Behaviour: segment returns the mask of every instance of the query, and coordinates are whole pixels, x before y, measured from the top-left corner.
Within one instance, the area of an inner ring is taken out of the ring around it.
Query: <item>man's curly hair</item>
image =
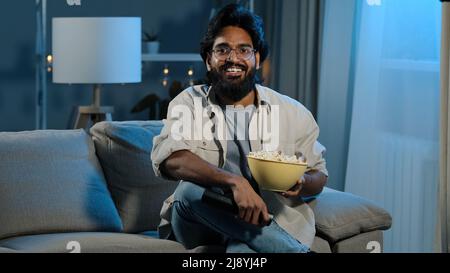
[[[260,55],[260,63],[263,63],[269,53],[269,48],[264,36],[264,27],[262,19],[257,15],[254,14],[249,10],[238,4],[229,4],[222,9],[209,23],[207,31],[200,44],[201,46],[200,53],[204,61],[206,62],[208,54],[212,49],[215,40],[222,30],[224,28],[228,26],[235,26],[244,29],[251,37],[254,47]]]

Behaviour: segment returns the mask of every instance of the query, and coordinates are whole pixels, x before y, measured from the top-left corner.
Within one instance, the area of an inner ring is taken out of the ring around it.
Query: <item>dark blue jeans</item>
[[[228,241],[227,252],[247,252],[270,253],[293,253],[308,252],[309,248],[298,241],[281,228],[274,220],[267,226],[261,227],[250,224],[244,221],[235,215],[224,210],[218,209],[202,202],[202,198],[205,188],[194,183],[186,181],[182,181],[177,188],[174,196],[175,200],[173,206],[171,223],[175,238],[187,248],[191,249],[197,246],[202,245],[220,244]]]

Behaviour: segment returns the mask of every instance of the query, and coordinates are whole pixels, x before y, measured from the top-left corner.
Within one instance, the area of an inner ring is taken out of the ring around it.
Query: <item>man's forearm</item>
[[[304,197],[316,195],[320,193],[325,185],[328,177],[326,175],[319,171],[313,170],[315,171],[310,171],[304,174],[305,178],[305,181],[302,188],[300,195]]]
[[[178,180],[185,180],[195,182],[207,186],[231,186],[235,183],[237,176],[219,168],[207,162],[192,152],[186,150],[182,150],[174,153],[161,164],[161,170],[165,175]]]
[[[161,164],[161,170],[165,175],[178,180],[185,180],[195,182],[207,186],[226,186],[230,187],[234,185],[239,178],[238,176],[219,168],[207,162],[198,156],[191,152],[186,150],[182,150],[174,153]],[[310,196],[318,194],[321,192],[327,181],[327,176],[319,171],[310,171],[305,174],[305,182],[303,185],[300,196]]]

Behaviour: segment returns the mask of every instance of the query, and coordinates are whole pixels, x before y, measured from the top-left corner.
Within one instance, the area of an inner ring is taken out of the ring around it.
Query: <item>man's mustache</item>
[[[226,71],[229,68],[234,67],[238,67],[242,69],[243,71],[247,71],[247,67],[248,68],[246,65],[230,62],[226,62],[225,64],[220,67],[221,72],[222,71]]]

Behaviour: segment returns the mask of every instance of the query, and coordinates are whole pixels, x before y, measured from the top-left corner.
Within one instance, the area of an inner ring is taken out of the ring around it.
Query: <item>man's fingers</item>
[[[299,195],[301,190],[300,186],[299,188],[298,188],[294,190],[290,190],[282,193],[283,196],[288,197],[294,197]]]
[[[251,223],[255,225],[259,225],[259,220],[261,212],[262,213],[260,209],[255,209],[253,212],[251,220]]]
[[[270,221],[271,220],[268,212],[266,206],[261,213],[262,217],[264,222],[260,224],[263,224],[264,226],[268,225],[268,224]]]
[[[244,221],[249,222],[250,222],[250,221],[252,218],[253,211],[249,208],[246,208],[245,213]]]
[[[287,197],[294,197],[299,195],[302,188],[303,187],[303,183],[301,179],[299,180],[297,180],[297,182],[292,188],[285,192],[281,192],[282,196]]]
[[[244,219],[246,211],[246,209],[242,207],[240,207],[239,210],[239,218]]]
[[[289,192],[285,192],[284,191],[283,196],[288,197],[293,197],[297,196],[297,193],[296,192],[288,191]]]

